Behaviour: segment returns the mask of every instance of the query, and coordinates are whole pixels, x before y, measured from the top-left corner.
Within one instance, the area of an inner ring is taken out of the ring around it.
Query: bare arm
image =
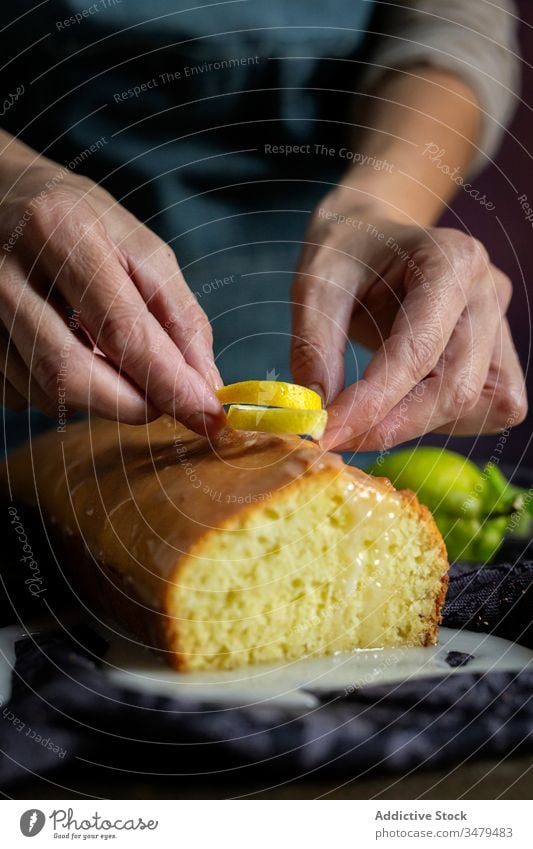
[[[293,291],[293,339],[292,364],[295,380],[321,388],[330,406],[330,423],[323,443],[329,448],[380,450],[434,429],[461,434],[497,431],[522,420],[527,412],[523,378],[505,315],[512,291],[508,278],[491,264],[486,250],[478,241],[456,230],[431,227],[458,189],[460,178],[468,184],[467,168],[476,155],[481,117],[476,97],[468,85],[454,74],[424,66],[389,74],[382,79],[364,119],[368,128],[353,141],[360,163],[348,171],[338,186],[329,192],[313,216],[299,264]],[[344,351],[348,335],[376,352],[360,381],[344,390]],[[387,164],[380,169],[374,166],[379,160]]]
[[[464,177],[475,156],[481,121],[479,106],[471,89],[461,79],[446,72],[423,66],[389,73],[370,99],[370,108],[364,112],[364,121],[368,129],[353,133],[353,143],[362,163],[352,167],[326,201],[338,206],[358,204],[381,204],[384,214],[400,221],[427,226],[433,224],[459,188],[450,173]],[[364,163],[365,155],[369,161],[382,160],[393,167],[380,170]],[[436,164],[435,149],[442,151],[439,159],[440,167]]]

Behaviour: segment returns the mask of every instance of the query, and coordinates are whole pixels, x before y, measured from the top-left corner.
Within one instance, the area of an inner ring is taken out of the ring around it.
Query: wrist
[[[441,193],[435,191],[429,182],[421,180],[419,176],[404,168],[403,164],[396,166],[392,155],[388,161],[392,164],[387,172],[376,172],[357,166],[345,174],[343,179],[322,201],[322,206],[344,214],[349,210],[359,209],[366,210],[376,216],[405,224],[427,227],[434,225],[446,207],[446,200]]]
[[[353,217],[366,220],[380,220],[389,219],[413,224],[412,220],[408,220],[405,215],[397,210],[395,216],[391,203],[386,201],[383,196],[370,185],[354,185],[343,183],[337,186],[326,195],[322,199],[315,210],[314,221],[324,222],[338,220],[341,216],[345,218]]]

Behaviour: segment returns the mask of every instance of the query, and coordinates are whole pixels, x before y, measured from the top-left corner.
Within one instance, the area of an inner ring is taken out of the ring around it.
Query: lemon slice
[[[326,427],[328,415],[326,410],[318,409],[295,409],[267,408],[259,406],[234,404],[230,406],[227,415],[227,422],[229,426],[235,429],[251,431],[260,431],[274,433],[289,433],[309,436],[318,441],[322,437]]]
[[[322,401],[320,395],[312,390],[303,386],[286,382],[267,380],[250,380],[226,385],[215,393],[222,404],[246,404],[268,406],[307,411],[322,410]]]

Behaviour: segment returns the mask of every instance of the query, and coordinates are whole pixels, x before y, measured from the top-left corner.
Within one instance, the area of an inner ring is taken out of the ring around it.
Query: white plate
[[[166,666],[162,660],[127,637],[99,628],[111,645],[104,662],[103,671],[114,683],[129,690],[148,692],[185,699],[208,701],[213,704],[247,706],[274,702],[278,705],[312,707],[319,703],[317,693],[332,691],[350,692],[372,684],[394,683],[425,677],[441,677],[473,672],[504,671],[518,672],[533,664],[533,651],[499,638],[483,634],[440,628],[439,646],[424,648],[404,648],[373,650],[357,650],[324,658],[307,658],[297,661],[251,667],[228,672],[177,673]],[[22,637],[31,638],[32,631],[24,632],[19,627],[0,629],[0,703],[5,704],[9,697],[11,686],[11,671],[14,661],[14,641]],[[472,655],[473,659],[463,666],[451,667],[445,660],[450,651]]]

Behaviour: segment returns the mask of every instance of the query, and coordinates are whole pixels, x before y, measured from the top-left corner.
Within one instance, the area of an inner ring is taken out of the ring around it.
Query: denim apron
[[[0,121],[2,126],[48,156],[97,181],[173,247],[188,283],[213,324],[217,362],[225,381],[270,376],[289,378],[290,314],[289,298],[291,275],[310,212],[350,163],[340,155],[353,119],[358,77],[363,70],[372,0],[231,0],[223,2],[164,0],[59,0],[34,7],[32,0],[21,0],[1,16],[2,91],[12,94],[24,88]],[[349,381],[357,376],[353,349],[347,356]],[[17,438],[28,438],[27,430],[16,423]]]

